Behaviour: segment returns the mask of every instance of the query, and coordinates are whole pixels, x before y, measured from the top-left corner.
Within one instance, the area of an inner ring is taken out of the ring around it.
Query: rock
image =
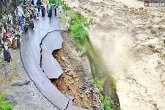
[[[95,87],[93,90],[94,93],[100,93],[99,89]]]
[[[61,60],[62,58],[63,62],[65,59],[66,58],[62,56]]]
[[[15,84],[18,86],[23,86],[23,84],[19,82]]]
[[[17,86],[17,83],[13,83],[12,86]]]
[[[13,83],[12,86],[22,86],[27,85],[31,82],[27,80],[22,83],[20,82],[16,83]]]
[[[83,94],[79,97],[84,98],[84,94]]]
[[[164,37],[165,37],[165,33],[161,36]]]
[[[77,78],[78,76],[75,74],[73,74],[73,78]]]
[[[156,49],[155,51],[156,53],[160,53],[160,51]]]
[[[2,70],[3,74],[3,76],[9,76],[11,73],[11,65],[8,64],[10,63],[4,63],[0,65],[0,69]]]
[[[15,99],[12,95],[8,95],[5,100],[9,101],[9,102],[15,106],[17,105],[17,103]]]
[[[150,48],[154,48],[156,46],[152,45],[149,45]]]
[[[141,7],[139,9],[141,10],[145,8]]]
[[[79,81],[79,78],[74,79],[77,81]]]
[[[23,85],[27,85],[31,82],[27,80],[24,82],[23,81]]]

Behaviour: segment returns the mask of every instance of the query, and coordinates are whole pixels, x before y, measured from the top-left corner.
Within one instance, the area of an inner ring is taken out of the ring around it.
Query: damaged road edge
[[[48,35],[49,34],[56,31],[62,31],[60,30],[55,30],[48,32],[42,39],[40,43],[40,65],[39,63],[40,67],[45,74],[46,70],[45,72],[42,66],[43,56],[42,52],[43,54],[43,50],[42,46],[44,43],[43,42]],[[66,98],[68,98],[68,102],[64,110],[85,110],[85,109],[78,107],[74,106],[72,101],[74,101],[65,95],[63,94]],[[60,74],[59,78],[61,76]],[[61,44],[62,46],[62,43]],[[59,47],[59,49],[60,49],[60,48]],[[48,77],[48,79],[49,79],[49,78]],[[49,99],[48,98],[48,100],[49,100]],[[51,103],[52,103],[52,102],[51,101]],[[53,105],[54,105],[54,104],[53,103]],[[58,108],[58,107],[57,106],[57,108]]]

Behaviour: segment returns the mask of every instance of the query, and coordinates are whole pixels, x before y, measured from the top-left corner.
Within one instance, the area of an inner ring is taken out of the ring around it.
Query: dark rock
[[[18,86],[23,86],[23,83],[18,82],[17,85]]]
[[[141,7],[139,9],[141,10],[145,8]]]
[[[24,82],[23,81],[23,85],[27,85],[31,82],[27,80]]]
[[[17,105],[17,103],[15,99],[12,95],[8,95],[5,100],[9,101],[9,102],[15,106]]]
[[[154,46],[153,45],[149,45],[149,48],[154,48]]]
[[[27,80],[22,83],[20,82],[16,83],[13,83],[12,86],[22,86],[27,85],[31,82]]]
[[[155,51],[156,53],[160,53],[160,51],[156,50]]]
[[[13,83],[12,86],[17,86],[17,83]]]

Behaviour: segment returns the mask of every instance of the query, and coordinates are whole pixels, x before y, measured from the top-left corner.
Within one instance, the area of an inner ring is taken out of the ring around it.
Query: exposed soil
[[[99,105],[100,107],[102,106],[100,100],[94,100],[94,95],[97,94],[92,91],[87,90],[91,87],[87,87],[87,83],[85,80],[85,76],[84,76],[87,72],[87,68],[86,70],[83,61],[83,59],[79,57],[73,44],[73,42],[71,38],[70,32],[64,31],[66,32],[62,32],[62,33],[64,40],[63,44],[62,49],[55,50],[52,54],[61,65],[63,69],[64,73],[59,79],[57,79],[51,80],[54,85],[64,94],[74,97],[74,105],[84,108],[88,109],[89,110],[93,110],[94,108],[99,110]],[[90,86],[95,86],[92,84],[90,84]],[[99,95],[97,92],[98,95],[97,95],[99,99]],[[92,77],[91,80],[93,80]]]

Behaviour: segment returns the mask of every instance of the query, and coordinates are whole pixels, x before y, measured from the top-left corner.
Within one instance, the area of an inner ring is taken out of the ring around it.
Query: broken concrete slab
[[[41,56],[42,56],[40,60],[41,62],[41,66],[44,72],[47,76],[50,79],[54,79],[59,77],[63,72],[63,71],[60,65],[57,61],[53,56],[52,54],[53,50],[55,50],[61,48],[63,40],[62,36],[61,38],[61,33],[58,31],[54,31],[50,33],[46,36],[45,37],[42,41],[41,46]]]

